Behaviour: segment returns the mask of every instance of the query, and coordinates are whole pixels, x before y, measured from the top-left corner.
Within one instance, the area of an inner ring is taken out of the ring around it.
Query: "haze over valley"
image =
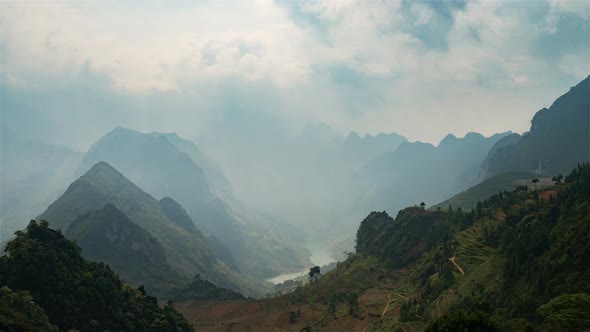
[[[584,331],[590,328],[590,44],[588,1],[547,1],[528,2],[476,1],[400,2],[265,1],[217,3],[159,2],[5,2],[0,4],[0,282],[0,331],[273,331],[453,331]]]

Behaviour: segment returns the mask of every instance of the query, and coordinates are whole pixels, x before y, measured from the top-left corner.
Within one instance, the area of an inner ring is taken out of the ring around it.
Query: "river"
[[[328,253],[325,249],[316,245],[308,245],[307,247],[311,252],[312,254],[310,258],[311,262],[315,265],[320,266],[326,265],[334,261],[335,261]],[[266,280],[275,284],[281,283],[287,280],[296,278],[303,275],[306,275],[309,271],[310,266],[304,270],[299,272],[286,273],[268,279]]]

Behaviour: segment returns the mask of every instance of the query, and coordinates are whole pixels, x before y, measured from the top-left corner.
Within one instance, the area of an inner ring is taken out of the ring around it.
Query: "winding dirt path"
[[[463,276],[465,274],[463,269],[457,264],[455,260],[456,258],[456,256],[454,256],[449,259],[458,269]]]
[[[387,311],[390,305],[391,301],[391,295],[395,295],[407,301],[410,299],[406,297],[399,293],[395,292],[392,292],[387,294],[388,300],[387,304],[382,313],[381,318],[383,318]]]
[[[391,293],[390,293],[386,296],[388,296],[388,300],[387,304],[382,313],[381,318],[383,318],[386,312],[389,307],[391,300]]]

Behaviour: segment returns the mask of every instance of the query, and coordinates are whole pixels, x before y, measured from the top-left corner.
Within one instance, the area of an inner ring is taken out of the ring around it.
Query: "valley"
[[[156,1],[0,1],[0,332],[194,332],[198,331],[381,332],[590,332],[590,5],[589,0],[481,1],[330,0]]]

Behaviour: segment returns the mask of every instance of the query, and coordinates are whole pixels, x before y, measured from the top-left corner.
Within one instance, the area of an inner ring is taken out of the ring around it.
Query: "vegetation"
[[[202,279],[200,275],[196,275],[191,281],[184,286],[177,288],[172,291],[174,301],[199,300],[212,300],[216,301],[225,300],[238,300],[245,299],[245,297],[238,293],[222,288],[218,287],[214,284],[204,279]]]
[[[458,331],[481,332],[494,332],[498,330],[497,325],[492,321],[491,321],[488,314],[479,311],[473,312],[467,312],[460,310],[451,312],[436,320],[427,327],[425,331],[428,332],[445,332]]]
[[[8,322],[10,328],[25,324],[43,324],[47,325],[39,308],[43,309],[50,323],[55,325],[61,330],[73,329],[87,331],[120,330],[145,331],[193,331],[192,327],[170,304],[160,307],[156,299],[146,294],[143,288],[135,289],[125,286],[109,267],[101,263],[90,262],[82,258],[79,247],[72,241],[67,239],[59,232],[48,227],[48,223],[31,221],[26,230],[17,232],[16,238],[8,243],[6,249],[7,255],[0,257],[0,277],[15,293],[2,289],[1,316],[10,318]],[[26,307],[19,305],[27,296],[23,291],[29,292],[35,302]],[[23,321],[18,315],[18,309],[33,314],[27,318],[32,322]],[[6,310],[5,302],[16,303]]]
[[[8,332],[24,331],[28,332],[45,331],[49,332],[58,331],[57,327],[50,323],[48,318],[43,309],[38,306],[28,292],[22,291],[13,291],[7,287],[2,287],[0,290],[0,330]]]
[[[214,307],[226,313],[231,308],[232,313],[214,317],[192,311],[191,318],[209,320],[202,325],[223,328],[228,321],[238,321],[259,326],[271,326],[285,329],[393,331],[411,330],[448,331],[582,331],[587,330],[590,289],[590,237],[590,165],[580,165],[559,184],[541,190],[523,185],[510,192],[500,192],[479,203],[470,211],[450,208],[433,211],[415,207],[404,209],[394,219],[384,212],[373,212],[362,222],[357,235],[356,252],[312,283],[298,286],[290,293],[256,302],[244,301]]]
[[[590,294],[586,293],[578,293],[576,294],[563,294],[558,296],[539,308],[538,312],[551,330],[558,331],[562,330],[573,331],[582,331],[590,329]]]
[[[357,235],[357,253],[366,256],[375,256],[393,271],[410,267],[417,290],[413,298],[401,305],[399,317],[401,321],[427,321],[450,311],[477,309],[490,317],[499,328],[517,329],[545,323],[558,329],[579,329],[586,324],[583,306],[590,292],[590,197],[590,165],[581,165],[565,178],[564,183],[543,191],[530,190],[525,186],[510,192],[501,192],[480,203],[471,212],[464,212],[460,209],[453,210],[425,211],[415,207],[402,210],[394,220],[384,212],[373,212],[362,222]],[[433,332],[461,321],[471,321],[471,312],[463,312],[442,318],[431,325]],[[582,321],[567,321],[575,316]],[[554,299],[564,293],[570,295]],[[475,320],[482,318],[477,314]]]

